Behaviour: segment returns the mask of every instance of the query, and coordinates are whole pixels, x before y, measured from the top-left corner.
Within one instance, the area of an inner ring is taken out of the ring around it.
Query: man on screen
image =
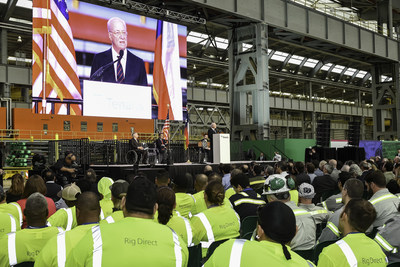
[[[91,74],[91,78],[98,69],[107,64],[117,60],[122,53],[122,58],[111,66],[105,69],[102,75],[97,79],[105,82],[109,82],[126,84],[147,86],[147,78],[143,60],[133,54],[127,50],[127,38],[128,34],[125,21],[117,17],[112,17],[107,23],[108,34],[112,45],[110,49],[95,55],[92,63]]]

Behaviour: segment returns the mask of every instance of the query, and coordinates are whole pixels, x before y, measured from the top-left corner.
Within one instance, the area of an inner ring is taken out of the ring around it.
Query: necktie
[[[123,83],[124,79],[124,75],[122,65],[120,61],[118,61],[117,64],[117,82],[119,83]]]

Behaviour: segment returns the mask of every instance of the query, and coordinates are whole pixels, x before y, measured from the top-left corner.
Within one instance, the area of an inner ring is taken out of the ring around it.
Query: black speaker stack
[[[354,121],[348,123],[348,144],[352,146],[359,146],[360,136],[360,122]]]
[[[317,142],[317,146],[325,147],[329,147],[330,145],[330,120],[319,120],[317,121],[316,136]]]

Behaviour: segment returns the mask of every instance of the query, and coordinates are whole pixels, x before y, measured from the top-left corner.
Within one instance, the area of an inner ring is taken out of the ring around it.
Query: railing
[[[23,140],[38,141],[59,140],[88,138],[92,141],[97,141],[121,139],[131,139],[132,137],[130,132],[93,132],[71,131],[42,130],[30,130],[8,129],[0,129],[0,141],[13,140]],[[154,140],[159,137],[157,133],[139,133],[139,139],[144,140]],[[197,143],[199,141],[203,138],[201,135],[191,135],[189,140]],[[184,140],[184,135],[176,135],[172,140]]]
[[[30,130],[8,129],[0,129],[0,141],[11,140],[32,140],[30,141],[39,140],[55,140],[76,139],[87,138],[94,141],[100,141],[110,139],[131,139],[131,132],[91,132],[73,131],[39,130]],[[158,134],[152,133],[139,133],[140,139],[155,139]]]
[[[324,13],[335,17],[369,30],[388,36],[388,31],[386,27],[382,27],[378,25],[377,21],[369,21],[359,18],[356,12],[353,12],[339,9],[339,7],[331,6],[337,4],[332,2],[332,4],[330,5],[313,0],[314,1],[306,0],[290,0],[294,2],[319,11]],[[393,39],[398,40],[398,34],[392,29],[393,35]]]

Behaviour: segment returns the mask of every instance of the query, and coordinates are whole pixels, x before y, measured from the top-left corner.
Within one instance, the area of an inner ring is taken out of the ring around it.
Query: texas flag
[[[182,95],[179,52],[178,31],[178,26],[175,24],[158,20],[157,22],[156,39],[153,76],[153,94],[158,106],[158,119],[165,120],[169,109],[169,120],[183,120]]]

